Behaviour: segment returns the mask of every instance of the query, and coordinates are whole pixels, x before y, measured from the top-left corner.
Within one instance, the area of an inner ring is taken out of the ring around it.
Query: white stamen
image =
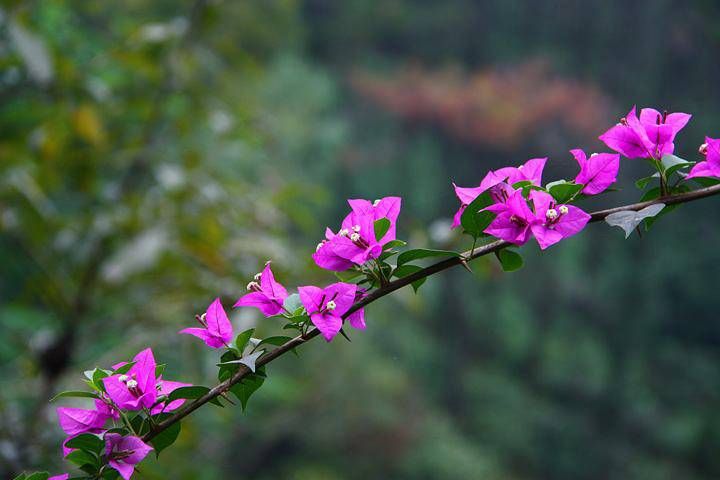
[[[703,143],[699,148],[698,150],[700,154],[705,155],[707,154],[708,145],[707,143]]]
[[[343,237],[348,235],[349,233],[348,229],[342,228],[338,233],[339,236]]]
[[[318,243],[316,247],[316,252],[320,250],[323,246],[325,242],[323,240],[322,242]]]
[[[556,210],[552,208],[551,208],[547,210],[546,214],[546,218],[550,219],[548,220],[553,220],[557,218],[558,214]]]
[[[136,381],[137,380],[131,379],[126,382],[126,386],[130,389],[136,388],[138,386],[138,382]]]
[[[326,305],[326,309],[331,311],[335,309],[336,308],[336,304],[334,301],[330,300],[331,301],[328,301]]]
[[[559,211],[561,215],[563,215],[567,214],[569,210],[567,206],[563,205],[562,204],[559,208]]]
[[[129,377],[127,375],[123,374],[118,377],[118,378],[120,382],[125,383],[128,381]]]
[[[373,206],[376,207],[377,207],[381,201],[380,199],[376,199],[375,201],[374,199]]]
[[[206,320],[206,313],[203,313],[200,317],[200,319],[204,324]]]
[[[361,229],[362,228],[358,225],[354,225],[352,228],[353,231],[355,232],[359,232]]]
[[[248,291],[252,291],[255,288],[259,288],[259,284],[257,282],[253,281],[252,281],[248,283],[246,288]]]
[[[350,235],[350,237],[351,241],[355,242],[359,240],[360,239],[360,235],[358,233],[354,233]]]
[[[257,273],[254,277],[254,281],[258,282],[259,281],[260,281],[262,275],[261,273]]]
[[[599,154],[597,153],[592,153],[590,156],[591,158],[596,156]]]

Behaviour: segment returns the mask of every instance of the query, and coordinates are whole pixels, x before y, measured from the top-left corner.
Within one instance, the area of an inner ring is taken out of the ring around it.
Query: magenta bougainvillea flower
[[[68,480],[69,476],[68,472],[63,474],[57,475],[49,477],[47,480]]]
[[[57,409],[57,413],[60,425],[63,430],[68,436],[75,436],[84,433],[99,433],[103,431],[104,425],[109,418],[117,418],[118,412],[113,410],[103,400],[95,399],[95,409],[86,409],[66,407],[61,407]]]
[[[607,153],[594,153],[588,158],[582,149],[575,149],[570,151],[580,166],[580,171],[575,179],[575,183],[584,185],[582,192],[587,195],[595,195],[604,191],[616,181],[620,163],[620,155]]]
[[[652,158],[659,159],[664,155],[674,153],[674,137],[690,121],[691,115],[684,113],[663,113],[651,108],[645,108],[641,110],[639,119],[635,112],[637,108],[633,107],[626,117],[622,118],[619,123],[611,128],[599,137],[608,147],[629,158]]]
[[[457,228],[461,223],[461,217],[467,206],[484,192],[489,191],[493,199],[496,203],[500,203],[504,202],[512,191],[511,185],[523,181],[528,181],[535,185],[541,185],[542,179],[542,174],[547,158],[534,158],[517,167],[504,167],[494,171],[489,171],[483,179],[478,187],[459,187],[453,183],[455,193],[461,204],[453,218],[452,228]]]
[[[340,330],[343,322],[342,315],[346,313],[355,301],[357,288],[355,284],[344,283],[340,282],[332,284],[323,289],[315,286],[304,286],[298,288],[300,299],[313,323],[328,342],[332,340]],[[361,322],[356,317],[355,324],[364,326],[364,315]]]
[[[497,215],[484,231],[486,233],[513,244],[522,245],[527,242],[530,234],[530,226],[536,219],[529,207],[526,200],[522,195],[522,190],[519,189],[512,192],[505,202],[493,204],[485,209],[492,212]]]
[[[220,348],[228,345],[232,342],[233,336],[233,327],[225,311],[219,298],[216,298],[208,307],[204,314],[196,317],[203,327],[195,327],[183,329],[178,333],[192,335],[202,339],[210,348]]]
[[[344,271],[356,265],[361,265],[380,256],[384,245],[396,238],[396,225],[401,207],[401,197],[385,197],[373,202],[360,199],[350,199],[348,202],[352,210],[343,220],[340,230],[335,233],[327,227],[324,240],[318,245],[313,257],[316,264],[322,268],[334,271]],[[386,217],[390,223],[389,227],[385,234],[378,240],[375,235],[374,225],[376,221]]]
[[[575,235],[583,229],[590,219],[590,215],[579,208],[571,205],[557,205],[553,197],[546,192],[534,190],[529,193],[534,207],[536,221],[532,222],[530,228],[541,249],[543,250],[565,238]]]
[[[115,433],[107,433],[105,437],[106,454],[109,466],[116,470],[124,480],[129,480],[134,472],[135,466],[142,461],[153,448],[145,443],[139,438],[135,436],[125,436]]]
[[[134,364],[126,374],[119,374],[108,376],[102,380],[109,398],[118,408],[126,410],[136,410],[157,407],[156,403],[159,395],[168,393],[176,388],[189,385],[178,382],[170,382],[156,376],[156,363],[151,349],[147,348],[136,355],[133,360]],[[163,411],[170,411],[177,408],[184,403],[184,400],[176,400],[165,407]],[[116,369],[121,367],[125,362],[113,366]]]
[[[714,139],[706,136],[705,143],[700,148],[700,153],[704,155],[706,159],[694,165],[690,172],[685,178],[687,179],[699,177],[711,177],[720,178],[720,139]]]
[[[348,202],[354,214],[359,215],[364,215],[369,214],[373,216],[374,221],[383,218],[387,218],[390,222],[390,226],[386,233],[378,242],[382,245],[396,238],[396,223],[401,209],[402,197],[390,196],[372,202],[362,199],[349,199]],[[346,228],[350,229],[355,223],[351,218],[351,213],[343,221],[342,228]]]
[[[283,304],[288,294],[286,290],[280,283],[276,282],[270,266],[270,262],[267,262],[263,271],[255,276],[254,280],[248,284],[247,289],[250,292],[242,297],[235,303],[234,307],[246,306],[258,308],[266,317],[277,315],[283,310]]]

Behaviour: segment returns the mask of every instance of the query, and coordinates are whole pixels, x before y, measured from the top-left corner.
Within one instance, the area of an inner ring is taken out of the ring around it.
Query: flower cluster
[[[345,320],[355,329],[365,329],[364,305],[399,286],[391,281],[422,272],[422,266],[412,262],[431,257],[450,256],[463,263],[471,259],[478,239],[489,236],[519,246],[534,238],[542,250],[580,232],[592,217],[574,203],[587,197],[607,192],[617,179],[621,157],[647,159],[656,171],[635,183],[644,192],[642,200],[660,199],[649,209],[625,212],[609,224],[621,226],[628,233],[663,210],[664,197],[689,191],[685,181],[692,180],[704,186],[720,183],[720,139],[707,138],[698,150],[704,159],[697,163],[674,156],[676,136],[692,117],[684,113],[663,113],[651,108],[642,109],[638,118],[635,108],[598,138],[616,153],[594,153],[588,156],[581,148],[569,151],[580,169],[572,180],[558,180],[543,184],[543,172],[548,158],[533,158],[518,166],[510,166],[489,171],[476,187],[453,186],[460,205],[454,216],[451,228],[459,228],[474,238],[470,253],[424,249],[396,250],[406,244],[397,238],[397,222],[402,202],[400,197],[386,197],[375,201],[348,199],[350,210],[336,232],[327,227],[325,237],[311,257],[319,268],[333,271],[342,281],[325,286],[300,286],[292,295],[276,278],[268,261],[247,285],[247,292],[236,301],[234,308],[249,307],[258,309],[263,316],[283,319],[283,329],[298,331],[299,338],[276,336],[263,339],[253,338],[254,328],[236,334],[219,297],[212,301],[203,314],[195,316],[199,325],[183,329],[178,333],[196,336],[212,349],[225,349],[220,358],[218,378],[223,382],[218,390],[163,379],[164,365],[158,365],[150,348],[141,351],[131,361],[85,372],[91,392],[64,392],[57,396],[91,397],[93,408],[58,407],[59,424],[67,436],[63,444],[64,456],[94,478],[131,478],[138,463],[154,448],[158,453],[175,439],[155,436],[161,430],[168,429],[166,420],[189,399],[203,399],[217,404],[229,391],[239,399],[243,408],[265,379],[266,352],[273,346],[284,346],[287,350],[319,333],[328,342],[343,332]],[[518,254],[507,250],[508,245],[501,242],[493,246],[505,270],[518,269]],[[406,278],[417,291],[425,277]],[[49,478],[66,480],[68,473]]]

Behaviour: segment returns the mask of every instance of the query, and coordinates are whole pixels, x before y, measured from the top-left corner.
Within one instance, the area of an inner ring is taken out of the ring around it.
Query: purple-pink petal
[[[74,436],[83,433],[99,433],[104,425],[108,417],[95,410],[66,407],[59,407],[57,411],[59,422],[62,429],[67,435]]]
[[[311,321],[318,329],[325,340],[329,342],[335,337],[342,327],[342,320],[339,316],[329,313],[315,313],[310,315]]]
[[[261,274],[260,283],[262,291],[268,295],[272,299],[277,301],[281,306],[288,294],[287,291],[283,285],[276,281],[270,266],[270,262],[268,262]]]
[[[614,154],[602,153],[593,155],[588,159],[582,149],[570,150],[580,166],[580,171],[574,181],[578,184],[584,184],[582,192],[588,195],[593,195],[598,194],[604,191],[616,181],[620,163],[619,154]]]
[[[264,316],[269,317],[279,314],[282,310],[282,305],[278,301],[268,297],[264,292],[252,292],[243,296],[235,303],[234,307],[246,306],[258,308]]]
[[[348,316],[347,319],[348,322],[353,328],[362,330],[366,328],[366,325],[364,315],[364,308],[361,308]]]
[[[216,336],[211,334],[207,329],[198,327],[192,327],[181,330],[177,333],[184,334],[188,334],[196,337],[201,339],[207,345],[212,348],[222,348],[225,344],[222,339]]]
[[[353,267],[353,262],[336,254],[332,244],[332,240],[329,240],[320,245],[316,251],[312,256],[313,259],[318,266],[324,269],[332,271],[345,271]]]
[[[225,344],[229,344],[233,338],[233,328],[219,298],[216,298],[209,306],[206,312],[205,319],[207,326],[208,332],[212,335],[222,340]]]
[[[106,450],[109,465],[120,473],[123,479],[129,480],[134,472],[135,465],[141,462],[153,448],[145,443],[139,438],[134,436],[124,436],[114,433],[105,434]],[[115,454],[121,454],[119,458],[115,458]]]
[[[50,477],[46,480],[68,480],[69,476],[69,474],[67,473],[63,473],[65,474],[55,475]]]

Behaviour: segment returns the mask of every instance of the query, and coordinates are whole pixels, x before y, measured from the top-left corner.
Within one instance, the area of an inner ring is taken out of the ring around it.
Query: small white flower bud
[[[254,281],[258,282],[259,281],[260,281],[262,275],[261,273],[257,273],[254,277]]]
[[[251,291],[257,288],[259,288],[259,284],[257,282],[253,281],[252,281],[248,283],[246,289],[249,291]]]
[[[703,143],[699,148],[698,150],[700,154],[705,155],[707,155],[708,146],[707,143]]]
[[[353,231],[355,232],[359,232],[361,229],[362,228],[358,225],[354,225],[352,228]]]
[[[200,316],[200,318],[201,322],[205,323],[206,319],[206,313],[202,313]]]
[[[354,242],[358,241],[360,239],[360,235],[357,233],[353,233],[350,235],[350,239]]]
[[[552,208],[551,208],[547,210],[546,214],[546,218],[550,220],[553,220],[557,218],[558,214],[556,210]]]
[[[344,237],[348,235],[349,233],[348,229],[342,228],[338,233],[339,236]]]
[[[326,309],[330,311],[334,310],[336,308],[336,304],[334,301],[330,300],[331,301],[328,301],[326,305]]]
[[[316,252],[320,250],[323,246],[325,242],[323,240],[322,242],[318,243],[316,247]]]
[[[126,382],[126,386],[130,389],[136,388],[138,386],[138,382],[136,381],[137,380],[131,379]]]
[[[567,206],[563,205],[562,204],[559,208],[559,211],[561,215],[563,215],[567,214],[569,210]]]
[[[376,199],[375,201],[374,199],[373,206],[376,207],[377,207],[381,201],[380,199]]]
[[[123,374],[118,377],[118,378],[120,382],[125,383],[128,381],[129,377],[127,375]]]

